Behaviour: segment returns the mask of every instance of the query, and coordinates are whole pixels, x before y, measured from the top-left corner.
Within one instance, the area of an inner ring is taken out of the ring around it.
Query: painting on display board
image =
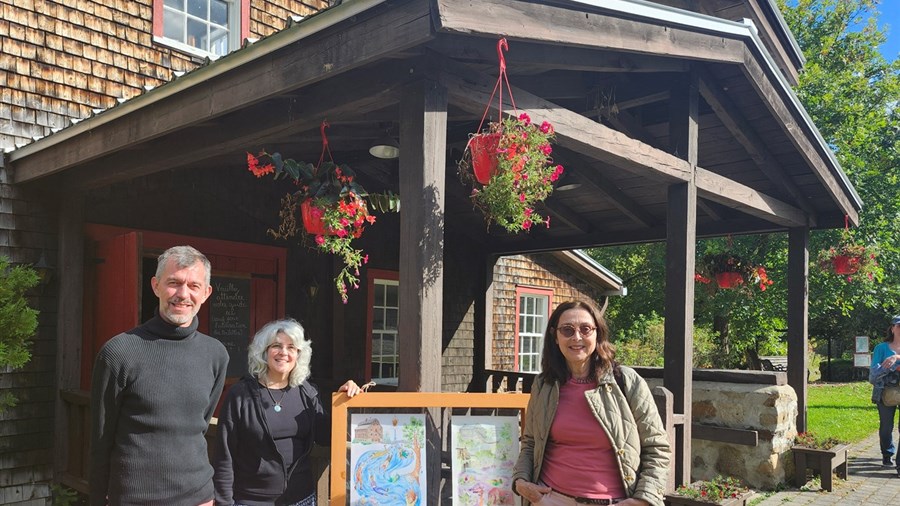
[[[461,506],[493,505],[500,506],[514,506],[520,504],[520,499],[512,491],[512,479],[513,469],[519,453],[519,422],[517,416],[453,416],[451,423],[452,480],[453,484],[453,504]]]
[[[425,460],[425,414],[351,414],[350,467],[350,506],[423,506],[427,504],[427,478]]]

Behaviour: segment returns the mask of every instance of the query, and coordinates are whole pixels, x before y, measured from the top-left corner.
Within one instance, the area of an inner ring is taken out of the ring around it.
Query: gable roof
[[[491,242],[496,254],[572,249],[605,244],[659,240],[665,237],[667,187],[680,182],[695,181],[701,201],[697,222],[698,236],[773,231],[799,226],[841,227],[845,214],[855,224],[862,204],[833,155],[750,24],[737,23],[637,0],[573,0],[542,4],[513,0],[485,0],[480,7],[493,15],[484,16],[460,0],[347,1],[111,109],[8,154],[18,184],[49,180],[91,189],[163,170],[192,167],[229,167],[240,172],[246,151],[276,145],[281,152],[310,153],[318,149],[317,123],[327,115],[342,151],[334,155],[354,164],[371,189],[396,189],[397,171],[367,156],[367,144],[383,133],[383,124],[396,124],[404,87],[425,76],[449,90],[448,136],[451,159],[459,156],[467,134],[473,131],[488,99],[496,70],[495,40],[499,32],[510,38],[509,73],[519,107],[557,125],[557,155],[569,168],[567,178],[582,185],[582,192],[556,192],[545,204],[554,218],[554,228],[513,237],[470,231],[479,220],[463,192],[448,188],[448,223],[458,224],[475,240]],[[695,165],[671,153],[672,111],[690,85],[700,88],[698,160]],[[695,79],[686,89],[671,86],[686,79]],[[553,27],[538,22],[553,18]]]

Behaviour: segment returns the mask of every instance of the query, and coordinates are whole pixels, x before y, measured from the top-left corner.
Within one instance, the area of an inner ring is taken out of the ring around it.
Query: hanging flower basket
[[[317,164],[285,159],[278,153],[247,154],[248,170],[259,178],[272,173],[275,179],[290,178],[299,189],[285,195],[282,199],[280,216],[282,221],[277,230],[269,229],[268,233],[276,238],[285,239],[295,236],[300,230],[296,221],[299,214],[305,231],[314,237],[315,248],[322,252],[333,254],[341,258],[345,265],[335,279],[335,285],[343,303],[348,302],[348,287],[359,288],[359,268],[369,260],[367,256],[351,242],[361,236],[365,226],[375,223],[375,217],[369,214],[367,200],[368,194],[364,188],[355,181],[355,174],[348,166],[335,164],[331,156],[325,129],[329,125],[323,121],[320,130],[323,146],[321,155]],[[380,204],[376,207],[382,211],[399,209],[399,198],[393,194],[386,194],[377,199]]]
[[[459,175],[464,184],[472,184],[471,198],[474,206],[482,212],[488,225],[495,223],[512,233],[531,230],[532,225],[544,223],[549,229],[549,218],[538,213],[535,208],[552,193],[554,184],[564,172],[563,166],[554,163],[551,157],[554,134],[553,126],[545,121],[538,125],[525,113],[508,116],[503,115],[503,88],[510,89],[506,74],[506,67],[503,50],[508,48],[506,40],[501,38],[497,45],[498,58],[500,62],[500,74],[477,132],[471,136],[462,159],[459,163]],[[489,122],[487,130],[481,131],[497,90],[499,90],[499,122]],[[515,104],[510,91],[509,98],[515,111]]]
[[[875,281],[876,277],[880,279],[883,272],[876,259],[875,248],[847,242],[848,236],[838,246],[819,251],[817,258],[818,267],[825,272],[844,277],[849,282],[856,280],[867,282]]]
[[[477,182],[483,185],[488,184],[492,176],[496,173],[498,164],[498,150],[501,137],[501,133],[485,133],[473,135],[469,141],[468,148],[471,154],[471,163]]]
[[[707,254],[697,261],[697,269],[695,275],[695,281],[709,285],[714,279],[719,289],[736,289],[744,287],[758,287],[760,291],[765,291],[773,282],[768,276],[764,266],[754,264],[735,254],[726,252]]]

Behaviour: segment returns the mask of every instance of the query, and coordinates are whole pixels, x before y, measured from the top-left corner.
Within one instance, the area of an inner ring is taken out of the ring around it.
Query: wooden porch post
[[[81,369],[83,304],[84,270],[84,205],[83,194],[79,192],[65,192],[59,214],[59,269],[56,362],[56,388],[53,393],[55,405],[55,416],[54,471],[58,481],[62,478],[68,459],[68,449],[69,439],[66,406],[59,394],[60,390],[80,388]],[[88,433],[74,437],[89,437]]]
[[[789,228],[788,273],[788,292],[787,313],[788,331],[787,335],[788,351],[788,365],[787,372],[789,385],[793,387],[796,393],[798,402],[798,413],[796,423],[798,432],[807,431],[807,354],[808,332],[808,253],[809,227]]]
[[[691,468],[692,370],[696,233],[697,188],[693,178],[690,182],[671,185],[668,190],[665,307],[664,386],[674,394],[674,413],[683,415],[683,423],[676,426],[675,446],[672,450],[675,470],[675,486],[690,483]],[[697,163],[699,90],[697,74],[689,71],[674,87],[671,95],[670,146],[672,153],[688,161],[694,169]]]
[[[400,182],[399,187],[402,203],[400,234],[400,280],[399,355],[400,368],[398,384],[398,391],[415,392],[426,391],[437,392],[441,390],[441,362],[443,310],[443,265],[446,151],[447,93],[444,87],[431,80],[422,80],[409,85],[403,90],[400,108]]]

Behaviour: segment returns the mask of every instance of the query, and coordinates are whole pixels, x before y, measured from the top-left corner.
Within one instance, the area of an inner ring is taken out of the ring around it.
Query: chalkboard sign
[[[242,376],[247,374],[247,348],[251,335],[250,325],[251,315],[250,301],[251,297],[251,280],[247,278],[213,277],[211,281],[213,290],[209,304],[210,334],[224,344],[229,354],[228,377]]]

